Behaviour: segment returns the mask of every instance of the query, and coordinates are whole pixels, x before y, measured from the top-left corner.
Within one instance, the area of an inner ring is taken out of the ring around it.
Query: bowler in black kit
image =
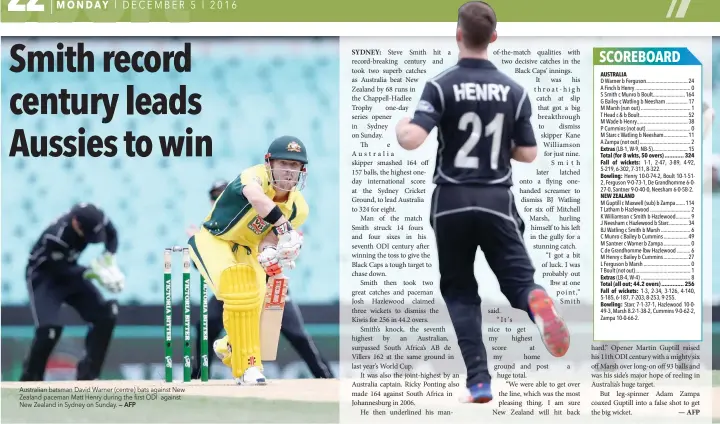
[[[49,356],[62,335],[63,327],[59,320],[59,314],[62,304],[70,305],[90,326],[85,343],[85,357],[77,364],[77,380],[93,380],[99,378],[115,325],[119,307],[115,301],[106,301],[90,279],[100,278],[86,267],[78,264],[77,259],[89,243],[104,243],[107,257],[112,257],[118,248],[117,231],[103,211],[91,204],[82,203],[74,206],[45,229],[31,250],[26,272],[26,279],[32,313],[35,325],[35,333],[30,350],[24,362],[20,381],[43,381]]]
[[[564,356],[569,347],[569,332],[547,292],[534,282],[534,268],[523,240],[525,226],[516,208],[512,191],[512,160],[531,164],[537,156],[537,147],[531,120],[531,101],[526,90],[495,67],[488,59],[487,47],[497,39],[495,11],[485,2],[468,2],[459,9],[456,37],[460,55],[456,64],[427,82],[413,118],[405,118],[397,124],[396,133],[399,144],[409,151],[421,146],[432,130],[437,127],[438,147],[434,177],[435,188],[431,203],[430,222],[435,234],[440,272],[440,290],[449,312],[467,370],[468,403],[485,403],[492,400],[486,350],[482,337],[481,301],[474,273],[475,256],[479,246],[498,281],[502,292],[514,308],[526,311],[539,329],[544,343],[553,356]]]

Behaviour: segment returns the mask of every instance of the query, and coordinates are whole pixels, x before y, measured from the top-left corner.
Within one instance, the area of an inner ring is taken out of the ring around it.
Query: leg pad
[[[102,369],[112,337],[116,323],[118,312],[118,306],[116,301],[112,300],[106,303],[106,314],[102,317],[93,322],[87,334],[85,344],[86,349],[85,356],[78,364],[77,369],[77,381],[99,379]]]
[[[232,373],[235,378],[241,377],[247,369],[252,366],[261,367],[260,336],[260,315],[265,294],[263,288],[259,286],[256,272],[254,268],[246,264],[236,264],[226,269],[221,275],[218,290],[218,296],[223,302],[223,323],[229,338],[232,351],[231,360]]]
[[[46,367],[49,358],[62,333],[63,327],[59,326],[43,326],[36,328],[34,338],[27,356],[23,364],[23,370],[19,380],[22,381],[43,381]]]

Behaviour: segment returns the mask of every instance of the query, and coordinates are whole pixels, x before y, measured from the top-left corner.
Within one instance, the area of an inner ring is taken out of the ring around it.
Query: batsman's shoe
[[[231,359],[232,349],[229,343],[228,337],[227,335],[217,340],[213,343],[213,349],[216,355],[226,366],[231,367]]]
[[[467,398],[460,400],[464,403],[487,403],[492,401],[493,397],[490,383],[480,383],[475,385],[468,388],[468,394]]]
[[[266,385],[266,378],[258,367],[253,366],[248,368],[247,368],[243,375],[235,380],[238,385]]]
[[[559,315],[550,296],[543,289],[536,289],[531,291],[528,298],[530,311],[539,330],[543,341],[546,347],[551,354],[556,357],[562,357],[567,353],[570,343],[570,337],[568,329],[564,321]]]

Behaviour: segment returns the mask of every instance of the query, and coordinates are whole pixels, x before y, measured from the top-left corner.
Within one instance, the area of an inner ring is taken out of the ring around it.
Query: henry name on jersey
[[[511,87],[503,84],[491,83],[482,83],[484,84],[464,82],[459,84],[453,84],[453,91],[456,102],[465,101],[496,101],[507,102],[509,92]]]

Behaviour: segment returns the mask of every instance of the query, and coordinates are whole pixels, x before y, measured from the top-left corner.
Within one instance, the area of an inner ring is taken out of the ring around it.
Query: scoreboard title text
[[[32,89],[36,84],[13,84],[15,91],[9,95],[9,112],[18,116],[30,116],[42,118],[48,116],[96,116],[100,124],[109,124],[118,115],[131,117],[199,115],[202,111],[201,94],[189,91],[186,85],[180,85],[174,93],[149,93],[141,91],[133,84],[127,84],[123,93],[91,92],[77,92],[64,88],[37,93]],[[96,53],[86,48],[83,42],[74,45],[57,44],[55,51],[41,51],[29,49],[25,44],[14,44],[10,49],[10,72],[20,74],[26,73],[34,74],[116,72],[121,74],[134,73],[189,73],[192,69],[192,43],[184,43],[183,48],[175,51],[133,51],[115,50]],[[142,134],[135,134],[130,128],[121,134],[92,134],[82,125],[72,134],[45,134],[35,133],[39,127],[51,132],[57,129],[59,125],[35,125],[32,129],[14,128],[9,156],[38,157],[73,157],[77,156],[114,157],[121,151],[130,157],[147,157],[155,150],[153,137]],[[162,156],[212,156],[212,138],[208,135],[195,135],[193,127],[184,128],[183,134],[157,136]],[[85,85],[80,74],[79,85]],[[59,127],[67,126],[61,123]]]

